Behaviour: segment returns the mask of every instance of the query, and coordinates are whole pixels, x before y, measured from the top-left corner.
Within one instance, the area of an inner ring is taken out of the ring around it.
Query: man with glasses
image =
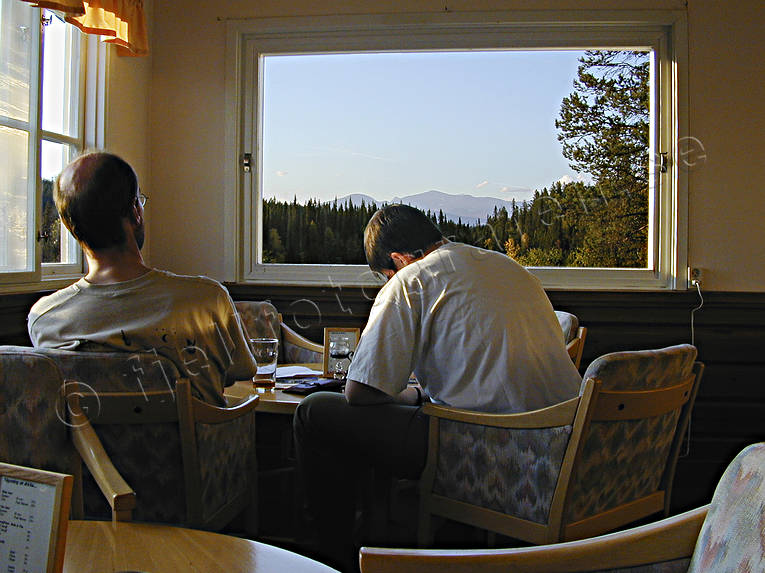
[[[375,212],[363,233],[368,266],[388,279],[378,293],[348,372],[344,396],[323,391],[307,397],[297,408],[294,419],[295,443],[309,506],[316,523],[318,550],[327,560],[345,571],[353,571],[357,553],[352,541],[355,499],[352,488],[370,467],[397,477],[418,478],[426,462],[428,421],[419,408],[424,398],[455,408],[494,413],[514,413],[543,408],[577,396],[581,379],[566,351],[562,331],[551,304],[538,279],[506,255],[446,240],[437,227],[422,211],[406,205],[390,205]],[[407,384],[413,371],[422,387]]]
[[[88,273],[77,282],[37,301],[29,313],[28,330],[34,346],[72,350],[97,351],[155,352],[172,360],[183,377],[189,377],[193,394],[209,403],[224,406],[223,387],[236,380],[252,378],[258,370],[228,291],[219,283],[206,277],[183,276],[147,267],[141,253],[145,235],[144,208],[147,198],[139,189],[137,175],[129,164],[114,154],[95,152],[82,155],[69,164],[55,180],[54,199],[62,221],[81,246],[88,263]]]

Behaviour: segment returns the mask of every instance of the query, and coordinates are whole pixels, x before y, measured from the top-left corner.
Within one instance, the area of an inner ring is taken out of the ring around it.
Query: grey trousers
[[[297,460],[308,507],[312,517],[321,554],[329,564],[346,571],[353,570],[348,563],[356,561],[353,533],[356,512],[357,486],[362,479],[368,479],[371,470],[383,475],[414,479],[419,477],[424,467],[427,453],[428,420],[419,407],[391,404],[364,406],[349,406],[343,395],[331,392],[318,392],[305,398],[296,410],[293,423]]]

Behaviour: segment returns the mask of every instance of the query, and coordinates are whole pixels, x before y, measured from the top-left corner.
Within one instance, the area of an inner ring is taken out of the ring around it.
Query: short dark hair
[[[431,247],[443,239],[442,233],[433,221],[422,211],[408,205],[394,204],[383,207],[374,213],[367,225],[364,234],[364,244],[366,259],[371,270],[381,272],[386,269],[396,270],[395,265],[389,254],[396,252],[420,257]]]
[[[114,154],[102,152],[92,152],[81,155],[68,165],[56,178],[54,186],[54,200],[62,221],[76,239],[93,250],[97,250],[124,245],[126,238],[122,223],[123,218],[128,217],[139,192],[137,175],[128,163]]]

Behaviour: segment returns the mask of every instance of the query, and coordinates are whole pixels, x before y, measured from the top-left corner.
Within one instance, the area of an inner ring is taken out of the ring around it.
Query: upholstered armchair
[[[610,353],[595,360],[586,371],[580,396],[542,410],[508,415],[484,414],[426,404],[423,411],[431,417],[428,460],[420,482],[419,544],[424,548],[432,542],[431,515],[440,516],[534,543],[548,543],[597,535],[661,511],[668,512],[676,460],[704,366],[696,362],[696,349],[688,344],[656,350]]]
[[[255,410],[258,398],[254,396],[225,408],[216,407],[192,397],[189,381],[180,376],[174,364],[163,356],[148,354],[85,352],[42,349],[38,351],[56,362],[70,383],[76,383],[77,393],[70,401],[82,411],[94,428],[115,466],[135,490],[138,499],[133,518],[138,521],[173,523],[213,530],[219,530],[242,512],[245,516],[247,529],[254,534],[257,517],[256,503]],[[85,507],[87,516],[102,517],[105,509],[94,488],[90,476],[85,475]]]
[[[104,506],[106,515],[118,520],[129,520],[136,503],[135,493],[115,469],[88,421],[78,416],[78,412],[66,406],[75,386],[65,383],[61,371],[54,361],[31,348],[25,347],[1,346],[0,351],[0,461],[13,464],[69,474],[74,477],[71,512],[73,518],[82,519],[84,515],[83,498],[82,460],[96,480],[93,493]]]
[[[710,505],[639,527],[578,541],[514,549],[474,550],[433,550],[362,548],[360,554],[361,573],[424,573],[434,571],[448,571],[452,573],[536,573],[541,571],[548,573],[736,573],[765,571],[765,544],[762,536],[765,511],[765,442],[749,446],[736,456],[724,473],[716,489]]]
[[[561,326],[566,344],[567,351],[577,369],[581,367],[581,362],[587,331],[586,327],[580,326],[579,321],[577,316],[564,311],[555,311],[556,316]]]
[[[283,364],[292,364],[296,363],[319,364],[323,363],[323,345],[311,341],[297,333],[283,322],[282,317],[270,302],[262,301],[236,301],[235,306],[241,318],[242,323],[248,336],[253,338],[260,337],[277,338],[279,342],[279,350],[278,363]]]

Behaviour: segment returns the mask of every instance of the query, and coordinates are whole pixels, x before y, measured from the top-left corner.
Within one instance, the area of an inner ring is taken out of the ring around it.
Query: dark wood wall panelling
[[[50,293],[50,291],[40,292],[12,294],[6,294],[0,295],[0,344],[7,345],[14,345],[27,346],[31,344],[27,329],[26,321],[29,310],[34,303],[41,297]]]
[[[765,439],[765,293],[715,293],[704,293],[704,306],[695,313],[695,343],[706,368],[692,419],[689,450],[678,464],[673,497],[673,511],[684,510],[707,502],[725,466],[744,445]],[[582,363],[584,368],[596,357],[611,351],[656,348],[691,341],[691,310],[700,304],[697,292],[643,292],[549,291],[549,296],[555,308],[575,313],[589,330]],[[270,300],[283,315],[288,324],[309,338],[321,342],[324,327],[341,326],[364,326],[375,294],[375,289],[227,284],[234,300]],[[0,343],[29,345],[25,319],[29,308],[44,293],[2,295],[0,305]]]

